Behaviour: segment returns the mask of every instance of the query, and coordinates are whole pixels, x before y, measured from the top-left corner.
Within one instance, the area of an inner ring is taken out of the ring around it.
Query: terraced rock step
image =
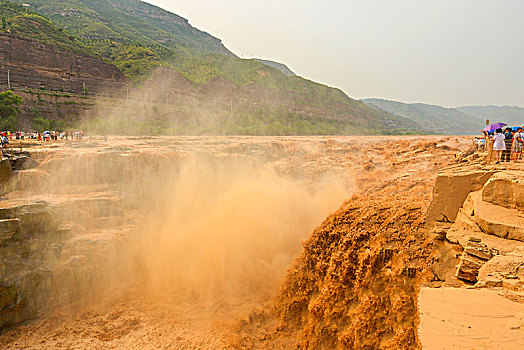
[[[483,189],[482,194],[482,200],[486,202],[506,208],[524,210],[524,173],[516,171],[505,171],[496,173],[488,180]]]
[[[472,194],[475,221],[483,232],[501,237],[507,239],[522,241],[524,242],[524,218],[518,209],[509,209],[505,207],[487,202],[483,200],[483,191],[480,197],[480,193]]]
[[[495,288],[502,287],[512,291],[524,292],[524,165],[519,163],[513,163],[498,167],[475,165],[469,165],[443,170],[439,177],[444,177],[437,184],[445,182],[447,186],[440,186],[435,193],[427,215],[434,215],[443,204],[443,200],[454,196],[457,186],[470,191],[459,209],[453,223],[433,223],[433,231],[441,236],[445,234],[445,242],[459,245],[463,250],[454,276],[465,282],[474,283],[476,288]],[[489,176],[483,185],[478,189],[479,179]],[[458,197],[462,198],[462,191]]]
[[[471,192],[480,190],[492,175],[495,171],[488,171],[474,168],[462,167],[463,168],[451,169],[449,171],[440,173],[436,180],[433,190],[433,199],[426,213],[426,222],[430,227],[439,221],[454,222],[459,211],[467,197]]]
[[[457,278],[470,282],[476,282],[479,271],[486,262],[491,259],[493,255],[499,253],[488,248],[486,244],[481,243],[479,239],[471,237],[464,249],[459,265],[458,265],[456,274]]]

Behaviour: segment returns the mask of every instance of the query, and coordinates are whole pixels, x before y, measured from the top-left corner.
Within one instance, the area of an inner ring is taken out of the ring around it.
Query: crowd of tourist
[[[0,134],[1,145],[3,149],[9,146],[9,141],[14,140],[28,140],[46,142],[62,140],[77,140],[81,141],[85,135],[85,133],[81,131],[45,131],[41,133],[40,132],[32,131],[26,132],[22,131],[18,131],[14,133],[7,131],[2,131]]]
[[[507,127],[506,129],[498,128],[492,133],[484,131],[484,138],[475,137],[474,141],[477,146],[477,149],[485,149],[489,146],[495,155],[495,164],[499,164],[503,162],[517,161],[523,157],[524,133],[523,127]]]

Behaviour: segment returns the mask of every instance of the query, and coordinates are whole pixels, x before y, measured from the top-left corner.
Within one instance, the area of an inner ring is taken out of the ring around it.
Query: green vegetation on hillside
[[[0,92],[0,131],[9,130],[16,130],[18,123],[18,115],[20,112],[20,106],[23,102],[21,97],[15,94],[11,91]]]
[[[13,0],[19,3],[29,3],[33,12],[21,13],[21,6],[10,5],[4,0],[0,0],[8,13],[14,7],[16,13],[9,13],[7,28],[23,35],[88,54],[99,55],[116,66],[128,77],[138,83],[146,79],[155,67],[164,66],[174,68],[195,85],[202,85],[214,78],[222,78],[240,87],[249,87],[249,91],[265,91],[278,98],[267,103],[273,110],[290,111],[286,106],[293,106],[295,110],[304,110],[302,119],[319,119],[318,123],[325,124],[325,128],[317,125],[311,133],[324,128],[327,133],[364,133],[371,131],[381,133],[393,133],[420,129],[420,125],[406,118],[371,108],[360,102],[350,98],[340,90],[296,76],[288,76],[278,69],[252,59],[242,59],[234,55],[221,44],[220,40],[191,26],[185,19],[155,6],[136,0]],[[288,116],[282,114],[284,130]],[[240,118],[237,123],[243,124]]]
[[[242,86],[253,83],[265,87],[286,91],[298,92],[304,95],[303,103],[318,106],[331,107],[332,99],[349,105],[355,102],[347,97],[342,91],[295,76],[288,77],[280,71],[255,60],[241,59],[235,56],[224,47],[219,40],[190,26],[185,19],[152,5],[135,0],[27,0],[17,0],[30,4],[32,9],[47,16],[81,40],[83,44],[113,63],[130,78],[139,81],[145,78],[152,69],[161,65],[173,67],[192,82],[202,84],[214,77],[220,77]]]
[[[30,38],[53,45],[59,48],[82,54],[93,56],[97,56],[97,54],[86,46],[79,40],[62,28],[58,27],[48,19],[32,11],[26,9],[22,6],[5,0],[0,0],[0,15],[2,22],[2,26],[0,29],[0,33],[7,32]]]
[[[189,112],[178,114],[176,118],[165,118],[157,106],[150,106],[152,117],[143,119],[130,110],[122,109],[119,114],[101,118],[93,118],[78,127],[98,134],[132,134],[155,135],[276,135],[280,136],[301,135],[337,135],[360,134],[408,134],[413,132],[407,129],[384,130],[380,128],[359,128],[341,120],[332,120],[306,116],[292,113],[282,108],[273,109],[265,108],[260,108],[255,111],[245,110],[237,110],[232,114],[226,110],[217,110],[212,114],[207,110],[193,110]],[[134,109],[139,110],[140,106]]]
[[[67,125],[65,121],[61,120],[55,120],[49,119],[42,117],[37,117],[33,119],[33,127],[35,131],[42,133],[45,131],[51,131],[49,130],[60,131],[64,131],[67,127]]]
[[[280,71],[287,76],[296,76],[296,74],[284,64],[278,62],[270,61],[272,60],[257,59],[255,58],[254,60],[276,69]]]
[[[152,5],[136,0],[17,0],[30,4],[33,9],[45,15],[80,39],[87,46],[113,63],[131,79],[142,80],[154,68],[160,65],[170,66],[176,69],[192,82],[202,84],[214,77],[221,77],[241,86],[252,83],[281,90],[295,91],[305,94],[312,103],[321,104],[320,100],[327,97],[348,103],[350,99],[341,91],[297,77],[288,77],[278,70],[255,60],[241,59],[235,56],[224,47],[219,40],[190,26],[185,19]]]
[[[130,79],[141,80],[154,68],[161,64],[174,67],[191,80],[201,83],[216,75],[216,68],[204,59],[205,56],[217,54],[234,57],[217,39],[190,26],[185,19],[149,4],[134,0],[118,0],[114,1],[100,0],[36,0],[24,1],[20,0],[19,3],[27,3],[38,12],[45,15],[80,39],[83,43],[109,60],[122,70]]]

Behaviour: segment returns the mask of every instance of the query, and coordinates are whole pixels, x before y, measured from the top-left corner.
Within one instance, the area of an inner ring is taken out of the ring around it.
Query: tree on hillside
[[[22,98],[11,91],[7,91],[0,93],[0,131],[9,130],[15,131],[18,125],[18,115],[20,112],[20,107],[19,107],[22,103]]]
[[[42,133],[45,131],[51,130],[50,129],[50,123],[48,119],[40,117],[38,117],[33,119],[33,127],[37,132]]]
[[[41,133],[52,130],[61,132],[62,131],[66,129],[67,125],[65,121],[61,120],[52,120],[42,117],[35,117],[37,118],[33,118],[33,129]]]

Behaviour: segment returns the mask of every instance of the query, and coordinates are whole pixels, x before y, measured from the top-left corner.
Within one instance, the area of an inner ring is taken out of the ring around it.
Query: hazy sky
[[[287,64],[294,72],[306,78],[340,88],[353,98],[377,97],[408,102],[421,102],[449,106],[494,104],[524,106],[524,0],[271,0],[147,0],[152,3],[187,18],[192,25],[221,39],[227,48],[241,57],[270,59]]]

